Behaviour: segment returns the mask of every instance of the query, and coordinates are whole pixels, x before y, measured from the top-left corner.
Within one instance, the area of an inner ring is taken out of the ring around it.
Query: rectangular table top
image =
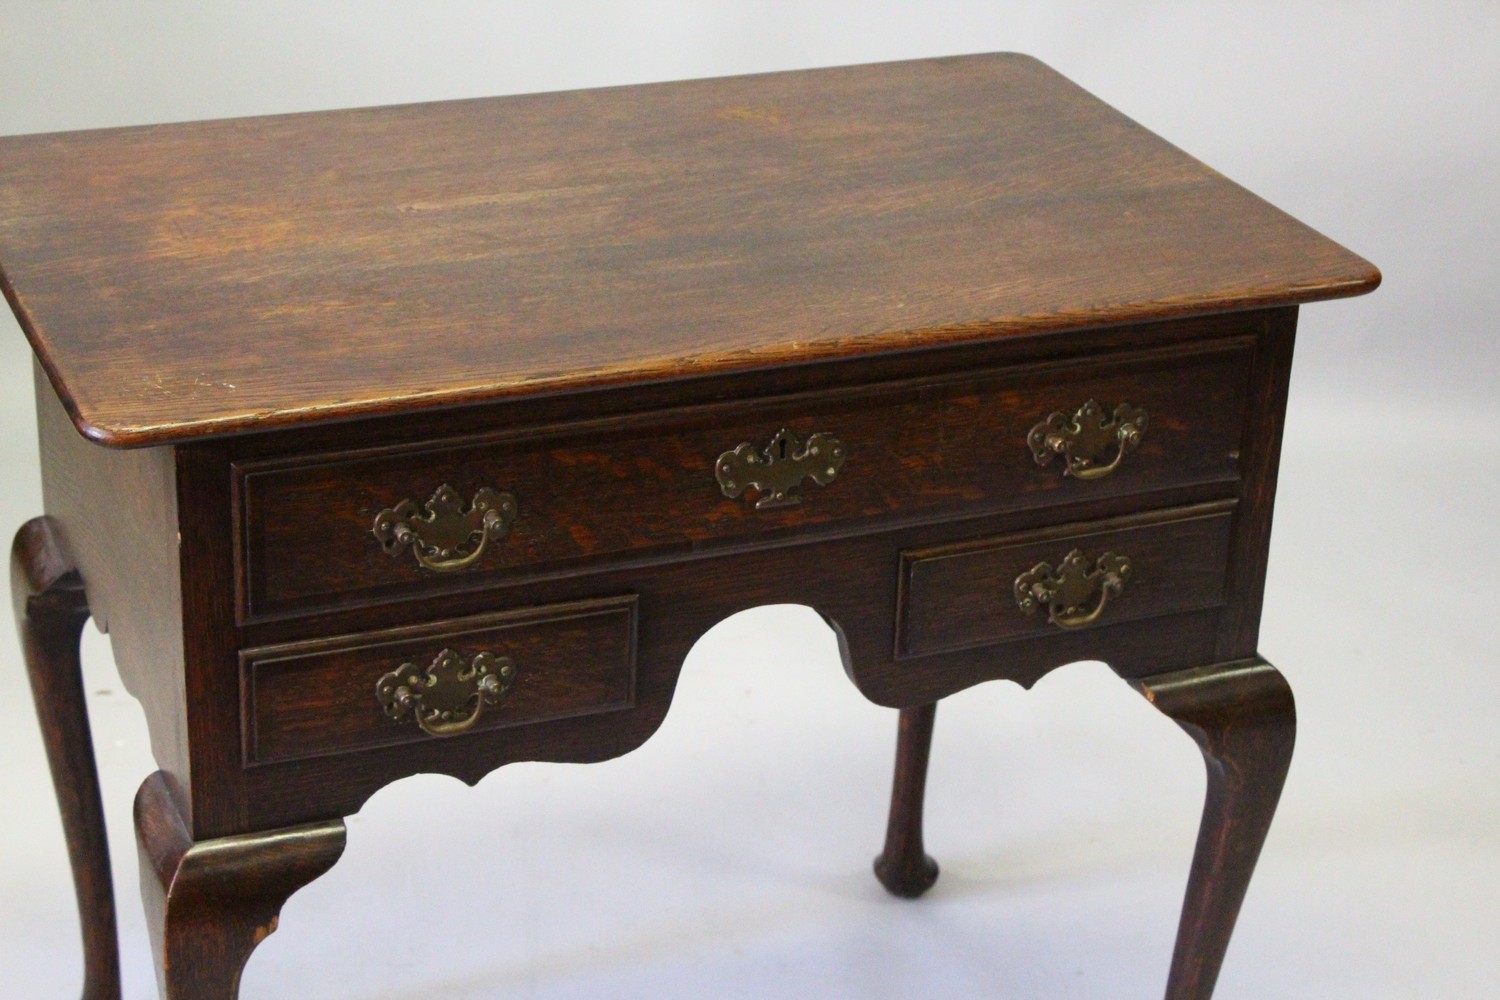
[[[0,139],[0,284],[78,429],[106,445],[136,446],[411,410],[901,349],[1360,294],[1380,282],[1376,268],[1209,169],[1031,58],[1005,53],[651,85]]]

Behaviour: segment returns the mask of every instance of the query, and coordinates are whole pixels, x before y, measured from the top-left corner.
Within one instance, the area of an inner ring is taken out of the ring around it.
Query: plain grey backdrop
[[[0,135],[545,90],[997,50],[1031,52],[1178,145],[1381,266],[1386,282],[1373,296],[1303,309],[1261,646],[1297,691],[1302,726],[1293,771],[1221,981],[1219,998],[1489,998],[1500,994],[1499,660],[1491,633],[1500,596],[1500,528],[1496,527],[1500,266],[1500,4],[1472,3],[686,2],[48,2],[0,1]],[[807,608],[765,608],[723,622],[694,649],[666,726],[641,752],[595,767],[513,765],[472,788],[424,776],[384,789],[354,818],[344,861],[293,899],[245,974],[245,998],[596,997],[1156,997],[1163,982],[1204,783],[1195,747],[1097,663],[1064,667],[1029,692],[1001,683],[965,691],[940,709],[929,798],[929,845],[945,868],[937,889],[916,905],[885,898],[867,871],[882,832],[895,714],[863,703],[843,677],[832,637]],[[0,997],[39,998],[75,994],[80,975],[65,852],[10,622],[0,637]],[[128,997],[155,995],[135,884],[129,800],[151,766],[139,710],[120,692],[105,638],[89,630],[84,649],[119,887]],[[0,528],[41,512],[28,349],[7,313],[0,327]]]

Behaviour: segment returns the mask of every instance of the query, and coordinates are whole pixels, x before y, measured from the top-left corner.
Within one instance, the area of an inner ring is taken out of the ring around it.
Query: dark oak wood
[[[1129,558],[1131,573],[1122,595],[1109,601],[1094,628],[1125,621],[1222,606],[1234,502],[1221,501],[1184,508],[1168,509],[1104,521],[1056,526],[1008,537],[970,539],[957,544],[902,553],[901,600],[896,636],[897,656],[910,657],[1049,634],[1058,630],[1044,611],[1028,613],[1018,606],[1012,592],[1015,579],[1043,561],[1055,566],[1074,548],[1084,553],[1091,563],[1108,552]]]
[[[1142,694],[1186,731],[1201,748],[1208,772],[1206,801],[1166,992],[1166,1000],[1207,1000],[1212,994],[1237,916],[1276,808],[1291,759],[1295,737],[1295,709],[1291,690],[1279,672],[1262,658],[1141,678],[1136,683]]]
[[[934,885],[939,874],[939,865],[925,851],[923,839],[923,821],[925,788],[937,703],[901,709],[899,717],[896,761],[886,839],[883,851],[874,861],[874,872],[881,883],[891,894],[905,898],[918,898]]]
[[[51,755],[73,846],[90,968],[105,958],[108,877],[77,670],[77,632],[88,613],[109,635],[126,687],[143,702],[158,767],[136,801],[144,886],[167,997],[226,998],[285,898],[337,859],[345,817],[391,780],[428,771],[474,781],[512,761],[599,761],[638,748],[666,718],[684,658],[701,635],[731,613],[767,603],[800,603],[818,610],[836,632],[846,674],[864,697],[902,710],[887,843],[875,869],[891,892],[917,896],[937,875],[922,846],[922,799],[936,701],[991,679],[1028,685],[1063,663],[1099,659],[1139,686],[1204,745],[1211,785],[1168,996],[1207,998],[1290,755],[1291,696],[1255,651],[1298,303],[1370,291],[1379,273],[1024,56],[980,56],[646,87],[0,140],[0,283],[34,347],[46,517],[22,529],[15,593]],[[465,570],[441,573],[383,551],[371,529],[377,512],[444,486],[513,491],[519,511],[508,533]],[[440,738],[382,714],[375,679],[444,650],[514,656],[514,689],[463,734]],[[769,510],[720,491],[714,461],[740,444],[763,447],[780,428],[836,435],[848,449],[843,467],[796,506]],[[1137,571],[1124,595],[1088,627],[1062,630],[1015,607],[1015,575],[1072,548],[1119,547]],[[1026,434],[1053,411],[1071,413],[1088,400],[1146,408],[1147,433],[1107,478],[1084,480],[1033,459]]]
[[[1231,548],[1231,568],[1225,588],[1226,611],[1221,620],[1214,662],[1245,659],[1256,656],[1280,453],[1296,329],[1296,311],[1266,313],[1252,372],[1252,389],[1240,452],[1240,507]]]
[[[1369,291],[1380,279],[1374,267],[1246,192],[1029,57],[998,54],[543,95],[0,139],[0,252],[6,293],[69,411],[84,434],[115,445],[142,445],[325,421],[1049,331],[1307,301]]]
[[[985,377],[972,374],[662,411],[554,427],[521,427],[435,448],[340,453],[236,466],[242,526],[242,615],[252,617],[321,610],[330,604],[471,587],[475,580],[630,559],[647,562],[734,542],[815,530],[850,530],[883,518],[934,519],[1045,505],[1071,495],[1109,495],[1236,479],[1253,340],[1242,338],[1113,356],[1099,363],[1014,365]],[[385,553],[370,530],[377,513],[408,499],[421,504],[444,483],[468,500],[483,486],[514,494],[520,511],[508,534],[463,573],[439,573]],[[803,503],[772,510],[756,509],[751,499],[723,497],[714,477],[718,457],[745,442],[763,448],[781,427],[836,435],[849,456],[829,485],[803,487]],[[1072,412],[1089,399],[1134,403],[1155,415],[1155,424],[1114,476],[1086,484],[1061,474],[1058,463],[1038,467],[1026,446],[1027,431],[1054,411]]]
[[[277,929],[279,910],[288,897],[330,869],[343,852],[347,832],[341,820],[264,833],[193,842],[167,780],[157,772],[146,779],[136,797],[135,812],[142,889],[157,966],[159,988],[162,1000],[235,1000],[243,967],[254,947]]]
[[[211,837],[347,814],[384,783],[410,773],[438,771],[472,782],[504,763],[521,760],[594,761],[628,752],[650,737],[666,714],[682,659],[700,635],[728,614],[764,603],[799,602],[816,608],[845,625],[854,681],[870,699],[896,706],[924,703],[985,680],[1004,678],[1028,684],[1055,666],[1081,658],[1105,659],[1131,675],[1212,662],[1221,615],[1212,608],[1100,629],[1095,636],[1045,635],[1009,643],[1003,660],[975,647],[924,658],[921,671],[905,669],[892,657],[900,551],[1236,496],[1235,457],[1224,452],[1222,480],[1164,487],[1141,465],[1126,464],[1110,479],[1084,483],[1036,465],[1019,440],[1006,450],[1033,481],[1063,483],[1048,505],[996,514],[959,507],[941,517],[888,513],[849,524],[791,528],[680,548],[644,561],[626,556],[539,571],[480,573],[473,582],[442,582],[375,601],[363,597],[307,616],[256,619],[237,625],[233,587],[211,583],[234,578],[232,557],[223,541],[224,511],[232,505],[230,486],[243,454],[270,461],[337,447],[332,427],[276,434],[277,449],[262,435],[176,448],[184,514],[203,524],[182,536],[184,599],[191,620],[204,625],[187,633],[205,662],[234,665],[187,674],[195,727],[207,734],[194,745],[195,835]],[[556,720],[466,740],[463,754],[429,743],[364,751],[356,758],[309,760],[245,769],[242,747],[242,691],[236,682],[239,649],[396,626],[418,626],[458,616],[633,592],[642,601],[635,707],[603,717]],[[1173,368],[1205,343],[1253,335],[1250,367],[1262,365],[1258,344],[1275,312],[1168,324],[1150,334],[1154,352],[1132,363]],[[1068,359],[1089,370],[1135,356],[1135,330],[1129,337],[1102,330],[1077,341],[1096,350]],[[906,365],[943,386],[970,367],[971,350],[951,349],[942,368],[927,354],[906,356]],[[400,440],[410,432],[406,421],[343,424],[338,430],[346,446],[379,447],[387,430]],[[1171,401],[1178,411],[1218,420],[1221,410],[1195,402],[1195,386],[1214,397],[1223,380],[1193,379]],[[731,380],[736,391],[765,394],[780,382],[780,370],[768,370],[757,381]],[[706,484],[699,500],[684,499],[682,517],[721,501],[716,485]],[[503,404],[513,436],[527,438],[526,412]],[[566,435],[566,423],[544,408],[545,429]],[[900,385],[903,371],[860,361]],[[414,416],[424,434],[452,429]],[[840,485],[836,481],[803,504],[812,508]],[[600,403],[589,396],[572,404],[583,415]],[[608,505],[618,520],[629,524],[631,507]],[[491,421],[485,410],[467,410],[464,420]],[[1014,420],[1007,432],[1023,435],[1031,422]],[[678,411],[668,407],[645,412],[667,419]],[[1170,629],[1176,641],[1164,649],[1159,635]],[[1027,372],[1039,357],[1018,354]],[[1162,440],[1186,433],[1168,426]],[[858,370],[840,377],[858,385]]]
[[[516,674],[498,705],[482,710],[480,720],[462,738],[493,730],[630,709],[634,705],[636,600],[634,595],[510,610],[471,618],[244,650],[241,655],[246,766],[430,740],[412,720],[391,720],[375,696],[376,679],[408,661],[424,667],[445,649],[469,659],[484,652],[510,659]],[[447,752],[462,754],[457,745]]]
[[[984,647],[936,654],[913,661],[893,658],[893,637],[901,540],[934,537],[934,528],[814,544],[786,545],[723,557],[685,560],[644,571],[624,569],[540,582],[530,581],[470,596],[466,603],[442,602],[440,612],[483,613],[633,590],[639,602],[635,699],[631,708],[473,732],[457,740],[432,740],[364,747],[358,751],[244,766],[235,741],[212,800],[200,803],[199,817],[207,819],[209,807],[252,830],[348,814],[389,781],[414,773],[444,773],[473,784],[503,764],[529,760],[587,762],[618,756],[644,744],[669,713],[682,664],[695,643],[711,627],[737,611],[773,603],[801,604],[819,610],[839,628],[851,677],[871,700],[896,707],[928,702],[987,680],[1008,679],[1029,685],[1051,669],[1080,659],[1100,659],[1133,676],[1202,663],[1212,657],[1219,612],[1215,608],[1103,625],[1074,633],[1040,634],[1006,643],[1003,657]],[[238,736],[241,696],[232,669],[214,682],[222,703],[203,703],[202,712],[224,717],[215,725]],[[351,713],[368,713],[370,691],[351,688]],[[967,524],[946,527],[946,537],[958,537]]]
[[[15,536],[11,558],[11,589],[18,632],[61,815],[75,886],[83,943],[84,969],[83,1000],[120,1000],[120,976],[115,908],[103,810],[79,656],[79,636],[90,613],[78,573],[58,540],[54,523],[44,516],[26,522]]]
[[[1048,368],[1062,378],[1075,363],[1087,370],[1109,358],[1159,350],[1190,354],[1261,337],[1269,316],[1296,316],[1297,306],[1198,314],[1178,319],[1080,326],[1043,335],[998,337],[954,344],[939,342],[903,350],[858,354],[804,363],[708,373],[687,369],[672,379],[609,385],[585,392],[514,397],[447,410],[395,410],[378,418],[353,422],[333,420],[284,428],[263,428],[222,440],[241,464],[267,458],[274,464],[292,457],[408,446],[419,452],[469,436],[509,437],[520,427],[539,429],[603,418],[630,421],[640,413],[797,396],[813,400],[866,394],[873,388],[932,378],[940,382],[973,381],[980,374]]]
[[[76,562],[94,624],[107,635],[125,689],[142,704],[157,766],[184,790],[190,786],[192,741],[185,687],[186,668],[185,637],[195,630],[184,627],[182,569],[179,558],[177,455],[168,447],[128,450],[101,449],[77,435],[39,366],[34,371],[44,507],[59,545]]]

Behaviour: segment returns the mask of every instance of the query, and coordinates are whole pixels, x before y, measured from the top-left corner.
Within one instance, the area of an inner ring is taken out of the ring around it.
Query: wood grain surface
[[[399,595],[471,589],[496,579],[630,559],[648,563],[725,545],[816,531],[850,531],[896,520],[937,519],[1237,479],[1255,315],[1246,313],[1239,337],[1067,363],[1055,362],[875,387],[691,407],[540,428],[510,427],[506,432],[411,449],[336,452],[240,466],[237,480],[243,509],[241,570],[244,620],[315,611]],[[408,498],[421,504],[443,483],[469,498],[484,486],[515,495],[520,511],[510,532],[464,572],[435,573],[404,553],[393,559],[370,531],[377,513]],[[797,505],[762,511],[744,497],[724,497],[713,475],[717,457],[742,443],[763,449],[780,427],[835,434],[849,453],[837,476],[822,488],[808,482]],[[1071,414],[1087,399],[1141,406],[1153,424],[1117,472],[1087,482],[1061,474],[1061,461],[1039,467],[1027,445],[1028,431],[1056,410]]]
[[[1050,527],[1016,536],[966,540],[960,544],[902,553],[901,612],[897,626],[897,654],[909,657],[1055,634],[1060,627],[1050,622],[1045,608],[1029,614],[1018,607],[1011,588],[1016,578],[1044,561],[1056,567],[1076,547],[1092,562],[1108,552],[1129,558],[1132,573],[1123,592],[1109,601],[1107,611],[1094,626],[1222,606],[1234,505],[1230,500],[1173,510],[1148,512],[1110,521]]]
[[[104,814],[80,657],[79,639],[89,611],[77,569],[57,538],[54,520],[41,516],[24,523],[15,537],[11,557],[11,593],[18,633],[62,821],[75,888],[83,950],[82,1000],[120,1000],[121,983],[116,914]]]
[[[1280,673],[1262,658],[1155,675],[1134,682],[1143,695],[1194,739],[1202,752],[1207,772],[1205,804],[1165,995],[1166,1000],[1210,1000],[1241,906],[1277,806],[1292,757],[1296,733],[1296,712],[1292,691]]]
[[[1380,280],[1375,267],[1276,210],[1026,56],[987,55],[600,90],[0,139],[0,283],[76,426],[107,445],[133,446],[615,385],[631,385],[891,350],[1313,300],[1370,291]]]
[[[340,858],[346,842],[346,827],[342,820],[236,837],[194,841],[168,778],[157,772],[148,777],[137,793],[134,811],[141,885],[161,1000],[236,1000],[242,970],[253,949],[277,929],[280,909],[289,896],[324,873]]]
[[[247,650],[241,654],[244,697],[245,758],[247,765],[431,740],[410,715],[398,720],[388,717],[374,692],[377,678],[408,663],[421,671],[443,650],[452,650],[467,662],[482,652],[512,660],[515,676],[501,697],[482,709],[472,733],[632,708],[634,695],[635,599],[629,596],[520,609],[460,620]],[[461,753],[462,737],[452,737],[455,753]]]

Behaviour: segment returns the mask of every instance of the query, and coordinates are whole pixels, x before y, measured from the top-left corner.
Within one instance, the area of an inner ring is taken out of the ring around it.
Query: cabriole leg
[[[331,868],[344,850],[346,830],[342,820],[193,843],[164,776],[159,772],[148,778],[136,796],[135,815],[142,889],[162,1000],[235,1000],[242,970],[253,949],[276,929],[279,912],[287,897]]]
[[[923,810],[925,786],[936,708],[935,703],[900,710],[896,762],[887,833],[884,849],[874,862],[875,874],[884,887],[895,896],[915,898],[929,890],[937,879],[939,870],[936,862],[924,853],[923,836]]]
[[[1163,674],[1134,681],[1144,695],[1199,743],[1208,774],[1206,802],[1186,894],[1166,994],[1167,1000],[1207,1000],[1211,996],[1243,898],[1275,811],[1291,759],[1295,734],[1295,711],[1291,689],[1275,667],[1258,659]]]
[[[18,632],[60,810],[75,886],[84,951],[83,1000],[120,1000],[120,981],[116,918],[104,821],[79,656],[80,635],[89,613],[81,580],[57,541],[51,520],[41,516],[25,523],[14,539],[11,564],[12,597]]]

